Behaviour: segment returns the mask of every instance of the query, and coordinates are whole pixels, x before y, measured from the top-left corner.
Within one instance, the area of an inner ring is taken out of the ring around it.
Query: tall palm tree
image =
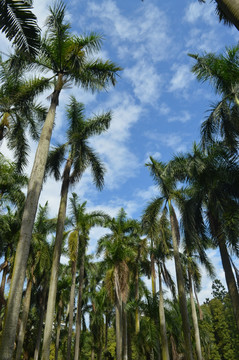
[[[161,196],[156,198],[150,203],[145,211],[144,219],[150,223],[156,220],[151,220],[156,218],[160,212],[168,206],[169,212],[172,235],[173,249],[177,282],[180,309],[182,320],[185,345],[185,358],[188,360],[193,360],[192,351],[190,328],[187,306],[185,287],[180,258],[179,253],[180,234],[179,230],[179,226],[174,207],[173,202],[179,198],[180,194],[176,188],[176,181],[171,175],[166,172],[167,165],[157,161],[150,157],[151,163],[146,164],[149,168],[152,176],[160,190]]]
[[[215,245],[219,247],[223,267],[238,329],[239,329],[239,295],[228,251],[229,246],[234,253],[238,254],[237,246],[238,232],[238,199],[239,195],[238,190],[238,182],[239,170],[238,165],[225,148],[220,144],[216,144],[212,147],[207,149],[207,152],[203,152],[199,147],[194,146],[193,153],[177,158],[178,168],[173,172],[173,176],[181,180],[187,181],[190,186],[188,190],[188,201],[187,222],[190,229],[192,244],[195,239],[195,234],[199,234],[202,239],[206,237],[206,228],[204,220],[206,219],[210,233]]]
[[[122,208],[117,215],[117,217],[109,220],[104,224],[105,227],[110,229],[110,233],[105,235],[99,240],[97,252],[99,254],[104,251],[104,261],[108,269],[106,275],[105,284],[110,296],[114,299],[116,315],[116,356],[117,360],[127,360],[127,323],[126,304],[128,296],[129,282],[129,263],[135,256],[135,250],[130,246],[131,242],[131,236],[134,225],[134,221],[127,219],[126,212]]]
[[[77,268],[77,264],[80,263],[79,286],[78,295],[78,299],[81,303],[83,285],[84,265],[84,260],[90,229],[95,226],[100,225],[107,219],[107,215],[100,211],[89,212],[91,213],[86,212],[86,201],[80,204],[77,194],[73,193],[70,199],[71,211],[70,224],[72,227],[69,231],[69,237],[68,241],[69,245],[69,253],[71,262],[72,274],[72,278],[71,293],[69,307],[69,322],[68,329],[67,352],[67,359],[70,359],[71,355],[72,332],[73,324],[73,313],[75,293],[75,288]],[[80,332],[80,323],[78,320],[81,316],[81,305],[78,300],[77,314],[78,316],[76,323],[76,339],[75,350],[76,354],[75,358],[78,359]]]
[[[83,104],[79,104],[73,96],[67,110],[69,124],[69,128],[67,132],[67,141],[64,145],[60,145],[49,153],[49,160],[47,166],[47,170],[53,172],[57,181],[60,176],[60,166],[65,159],[64,157],[67,152],[68,155],[65,164],[62,177],[61,197],[58,215],[55,244],[54,249],[52,268],[50,284],[44,334],[42,359],[48,359],[50,350],[50,345],[55,303],[57,285],[58,269],[60,259],[63,236],[69,186],[81,178],[85,170],[90,166],[95,184],[98,189],[102,189],[104,180],[104,168],[98,156],[90,146],[88,142],[90,137],[100,134],[108,129],[112,115],[108,113],[86,120],[84,114],[84,108]]]
[[[0,6],[1,10],[0,15],[0,30],[5,33],[7,38],[11,41],[13,38],[13,43],[19,50],[28,52],[33,55],[36,55],[39,49],[40,45],[40,29],[37,24],[37,20],[35,15],[31,12],[32,6],[32,1],[20,0],[15,1],[13,0],[0,0]]]
[[[24,209],[19,241],[16,254],[10,293],[8,300],[7,310],[5,320],[5,325],[0,346],[0,352],[3,360],[10,359],[13,351],[18,317],[19,313],[27,260],[29,252],[32,231],[43,180],[49,147],[55,116],[56,108],[58,104],[60,92],[65,84],[70,82],[80,86],[87,90],[97,91],[105,89],[110,85],[115,85],[116,81],[116,75],[120,68],[109,61],[104,61],[97,59],[93,59],[92,55],[100,49],[101,41],[101,37],[95,34],[83,37],[74,36],[70,34],[70,24],[65,22],[65,6],[60,1],[50,8],[50,14],[47,20],[47,35],[42,39],[41,50],[37,58],[31,61],[29,68],[34,67],[43,71],[52,71],[55,84],[48,113],[41,134],[29,182],[27,197]]]
[[[30,307],[31,295],[33,284],[36,280],[36,277],[41,277],[44,273],[45,269],[50,267],[49,245],[47,241],[47,235],[51,232],[55,230],[56,221],[53,219],[48,219],[48,203],[46,203],[44,207],[40,206],[34,226],[33,236],[33,240],[31,244],[30,255],[28,259],[28,266],[26,275],[27,281],[25,296],[23,302],[23,307],[20,326],[18,337],[16,353],[16,360],[19,360],[21,357],[27,322]]]
[[[202,142],[204,148],[222,137],[226,145],[235,152],[237,151],[238,147],[239,123],[239,91],[238,87],[239,65],[239,46],[226,49],[226,53],[217,55],[212,53],[205,54],[200,56],[189,54],[197,61],[192,68],[192,72],[196,75],[198,80],[203,82],[207,81],[212,84],[213,88],[220,97],[221,98],[219,102],[212,106],[209,117],[204,121],[201,128]]]
[[[145,231],[149,237],[154,239],[154,248],[151,250],[154,254],[154,259],[157,264],[158,268],[159,294],[159,310],[160,328],[160,332],[162,348],[162,360],[169,360],[169,351],[166,327],[164,305],[164,299],[163,294],[162,281],[164,280],[165,284],[171,289],[174,296],[175,294],[174,284],[172,280],[171,276],[166,267],[165,261],[173,255],[169,253],[172,253],[171,248],[172,248],[171,241],[172,237],[166,210],[165,208],[161,215],[157,217],[148,218],[147,213],[143,215],[142,222],[144,226]]]

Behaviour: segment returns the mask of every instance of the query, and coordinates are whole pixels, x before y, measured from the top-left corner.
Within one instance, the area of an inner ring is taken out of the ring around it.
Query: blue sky
[[[72,31],[76,34],[87,34],[92,31],[103,35],[104,39],[100,55],[104,60],[109,59],[123,68],[115,88],[110,89],[106,92],[92,95],[74,87],[62,92],[53,135],[52,143],[64,141],[65,125],[65,107],[69,100],[69,96],[73,94],[79,101],[85,103],[87,116],[112,109],[113,117],[109,132],[92,140],[92,145],[100,155],[106,166],[105,186],[103,192],[98,192],[92,185],[90,172],[86,172],[80,183],[71,190],[79,194],[80,198],[87,201],[89,211],[101,209],[114,216],[122,206],[130,217],[139,218],[148,202],[157,192],[145,164],[149,156],[167,162],[174,154],[191,150],[193,141],[199,141],[201,123],[204,119],[210,106],[217,99],[213,89],[207,84],[199,84],[190,70],[194,61],[187,53],[223,52],[226,46],[236,45],[239,33],[234,28],[230,28],[218,23],[213,4],[208,0],[206,4],[200,4],[196,1],[156,0],[132,0],[128,1],[118,0],[76,1],[65,1],[67,8],[67,17],[72,25]],[[44,186],[40,201],[42,205],[48,199],[52,216],[56,215],[58,209],[60,185],[50,178]],[[47,0],[35,1],[34,11],[44,32],[43,25],[51,2]],[[217,275],[222,281],[224,277],[217,251],[209,251],[217,269]],[[203,289],[199,296],[201,300],[210,295],[210,281],[203,275]],[[100,229],[93,229],[92,240],[89,247],[89,252],[94,251],[97,239],[104,232]],[[10,47],[4,36],[0,33],[0,50],[7,52]],[[37,144],[33,144],[27,171],[30,171]],[[3,142],[1,151],[8,156],[12,156]],[[46,104],[47,93],[40,98]]]

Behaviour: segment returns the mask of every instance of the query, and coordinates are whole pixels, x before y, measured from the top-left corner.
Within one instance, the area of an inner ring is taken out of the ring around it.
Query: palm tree
[[[11,41],[13,38],[13,43],[19,50],[28,52],[33,55],[36,55],[39,49],[40,45],[40,29],[37,24],[37,20],[35,15],[31,12],[32,6],[32,1],[20,0],[16,1],[12,0],[0,0],[0,6],[1,10],[0,15],[0,30],[5,33],[7,38]]]
[[[176,181],[171,175],[166,172],[167,165],[163,163],[155,161],[152,157],[150,157],[151,163],[146,164],[150,169],[151,174],[159,188],[161,193],[161,197],[157,197],[150,203],[145,211],[144,220],[150,223],[156,223],[155,219],[161,210],[165,209],[168,204],[172,235],[173,249],[178,290],[180,310],[182,318],[183,330],[185,345],[185,359],[192,360],[192,351],[190,329],[186,298],[185,287],[181,264],[179,253],[179,249],[180,235],[178,222],[172,201],[174,200],[178,200],[180,193],[176,189]]]
[[[42,359],[48,359],[50,348],[51,335],[54,313],[55,301],[57,285],[58,267],[60,260],[65,218],[66,214],[67,201],[69,186],[81,178],[85,170],[89,167],[91,167],[94,183],[98,189],[102,189],[104,180],[104,168],[98,156],[89,145],[88,141],[91,136],[99,134],[108,129],[112,115],[108,113],[86,120],[84,116],[84,105],[77,103],[76,99],[72,97],[67,113],[70,124],[67,133],[67,143],[58,147],[50,152],[47,167],[54,174],[57,181],[59,178],[61,163],[65,160],[64,155],[68,152],[67,158],[64,169],[62,178],[61,197],[58,215],[55,244],[53,258],[52,268],[49,292],[43,344],[43,350]]]
[[[71,353],[72,332],[73,320],[73,313],[75,293],[75,287],[77,268],[77,263],[80,262],[79,286],[78,295],[77,318],[76,325],[75,358],[78,359],[80,338],[80,323],[79,319],[81,319],[81,304],[83,284],[84,268],[84,259],[86,251],[86,248],[89,237],[89,232],[92,227],[102,224],[106,219],[107,215],[100,211],[96,211],[89,213],[86,212],[86,202],[80,203],[77,195],[73,193],[70,199],[71,209],[71,214],[70,223],[72,227],[69,231],[69,237],[68,241],[69,245],[69,253],[71,262],[72,274],[71,297],[70,295],[69,312],[68,339],[67,342],[67,359],[70,359]]]
[[[169,222],[167,218],[167,213],[165,208],[160,217],[148,218],[147,213],[143,216],[142,221],[145,231],[149,237],[154,239],[154,246],[151,251],[153,252],[155,261],[158,267],[159,294],[159,308],[160,330],[162,349],[162,360],[169,360],[169,352],[165,318],[164,303],[163,291],[162,284],[162,280],[164,280],[165,284],[170,288],[175,298],[175,291],[174,284],[172,280],[171,276],[167,269],[165,264],[166,260],[172,256],[171,246],[171,231],[169,227]]]
[[[220,144],[216,144],[212,147],[207,149],[207,152],[202,152],[200,148],[195,145],[192,154],[176,158],[178,168],[173,170],[173,176],[184,181],[186,180],[190,186],[188,190],[187,221],[189,227],[191,236],[192,244],[198,234],[202,240],[206,237],[206,228],[204,220],[206,219],[210,233],[215,245],[219,247],[223,267],[238,329],[239,329],[239,295],[228,251],[228,247],[237,254],[238,222],[238,180],[239,170],[238,165],[224,147]]]
[[[47,20],[47,33],[41,44],[41,51],[36,59],[32,59],[29,68],[37,68],[43,71],[52,71],[55,84],[51,99],[51,104],[41,134],[28,187],[28,192],[23,214],[21,231],[15,259],[14,270],[8,302],[4,328],[0,348],[2,359],[10,359],[13,351],[18,317],[19,313],[27,260],[29,252],[32,231],[43,180],[49,147],[55,116],[56,108],[58,104],[60,92],[65,84],[70,82],[83,87],[85,89],[95,91],[105,89],[110,85],[115,85],[116,81],[116,75],[121,69],[109,61],[96,60],[92,58],[92,54],[100,49],[101,41],[101,37],[95,34],[83,37],[72,36],[70,33],[70,24],[65,22],[65,6],[60,2],[50,8],[50,15]]]
[[[117,360],[127,360],[127,323],[126,304],[128,296],[129,274],[130,274],[129,263],[136,256],[134,249],[130,246],[131,242],[131,237],[134,224],[134,221],[127,219],[125,211],[122,208],[117,215],[117,217],[109,220],[104,224],[105,227],[110,229],[111,233],[105,235],[99,240],[97,252],[99,254],[104,251],[104,261],[108,269],[105,278],[105,284],[111,298],[113,298],[115,303],[116,319],[116,356]]]
[[[49,267],[50,263],[49,252],[49,245],[47,242],[47,235],[51,232],[55,230],[55,221],[53,218],[52,220],[48,219],[48,204],[47,202],[43,208],[40,204],[38,213],[34,227],[33,236],[33,240],[31,244],[30,255],[28,259],[28,266],[26,275],[27,279],[27,283],[25,295],[23,302],[23,307],[20,327],[19,331],[18,338],[16,353],[16,360],[19,360],[21,357],[27,322],[30,305],[32,288],[33,284],[36,280],[36,276],[41,277],[45,269]]]
[[[203,82],[208,81],[212,84],[213,88],[221,98],[219,102],[212,106],[209,117],[203,122],[201,129],[203,147],[210,145],[218,139],[223,138],[227,146],[235,152],[237,151],[238,147],[239,123],[239,92],[238,87],[239,65],[239,47],[226,48],[226,54],[217,54],[209,53],[201,56],[189,54],[197,61],[191,70],[197,77],[198,80]]]

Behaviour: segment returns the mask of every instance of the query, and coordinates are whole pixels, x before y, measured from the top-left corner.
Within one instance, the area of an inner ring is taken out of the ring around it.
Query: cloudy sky
[[[95,32],[105,37],[99,56],[104,59],[109,59],[123,68],[115,88],[109,89],[106,93],[96,94],[86,93],[81,89],[73,88],[62,91],[52,141],[52,145],[64,141],[65,127],[65,107],[69,101],[69,96],[73,94],[79,101],[85,104],[87,117],[110,109],[113,114],[111,126],[107,133],[92,140],[92,145],[100,155],[107,169],[104,191],[99,192],[93,187],[91,175],[89,171],[72,190],[78,193],[81,199],[87,202],[89,211],[102,209],[114,217],[122,206],[130,217],[139,218],[147,204],[157,192],[145,164],[149,156],[167,162],[174,154],[191,150],[193,141],[199,141],[201,123],[204,119],[210,106],[217,98],[213,90],[208,84],[199,84],[190,70],[194,61],[187,53],[225,52],[225,47],[235,45],[238,40],[238,33],[234,28],[230,28],[218,23],[213,4],[208,0],[206,4],[200,4],[196,1],[184,0],[179,1],[173,0],[162,1],[158,0],[109,0],[65,1],[67,8],[67,19],[72,23],[72,32],[79,35]],[[52,216],[56,215],[58,210],[60,185],[50,178],[44,186],[40,201],[42,205],[48,199]],[[48,6],[53,3],[47,0],[35,1],[34,11],[38,18],[39,24],[44,32],[44,22],[48,12]],[[218,252],[210,251],[210,256],[217,269],[217,277],[224,281],[224,277]],[[203,275],[203,288],[199,297],[201,301],[210,296],[212,283]],[[93,229],[89,252],[93,252],[97,239],[103,232],[99,229]],[[0,33],[0,50],[6,52],[10,51],[10,46],[4,36]],[[29,159],[28,171],[29,173],[37,144],[32,144],[32,149]],[[7,156],[11,156],[4,141],[0,150]],[[40,98],[46,104],[47,94]],[[174,271],[174,266],[170,263],[170,268]]]

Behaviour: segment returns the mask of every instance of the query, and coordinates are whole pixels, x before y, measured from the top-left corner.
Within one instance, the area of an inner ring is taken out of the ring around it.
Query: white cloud
[[[180,65],[176,64],[174,64],[172,68],[172,69],[174,72],[174,74],[170,82],[169,89],[170,92],[187,89],[188,88],[190,83],[194,80],[194,78],[191,72],[190,67],[189,65],[185,64]]]
[[[182,113],[174,116],[172,116],[168,118],[168,122],[179,122],[184,123],[188,122],[191,118],[191,114],[187,111],[182,111],[184,112],[180,112]]]
[[[197,22],[199,19],[200,23],[203,21],[208,25],[214,25],[217,21],[217,19],[215,13],[215,7],[214,3],[213,5],[208,2],[204,4],[200,4],[197,0],[196,2],[191,2],[186,10],[185,16],[184,19],[186,22],[193,23]]]
[[[137,98],[143,103],[155,104],[160,96],[161,92],[162,84],[162,77],[158,73],[158,72],[154,66],[148,64],[144,61],[139,61],[136,65],[131,68],[126,68],[124,72],[125,77],[130,79],[132,83],[134,89],[134,93]]]

